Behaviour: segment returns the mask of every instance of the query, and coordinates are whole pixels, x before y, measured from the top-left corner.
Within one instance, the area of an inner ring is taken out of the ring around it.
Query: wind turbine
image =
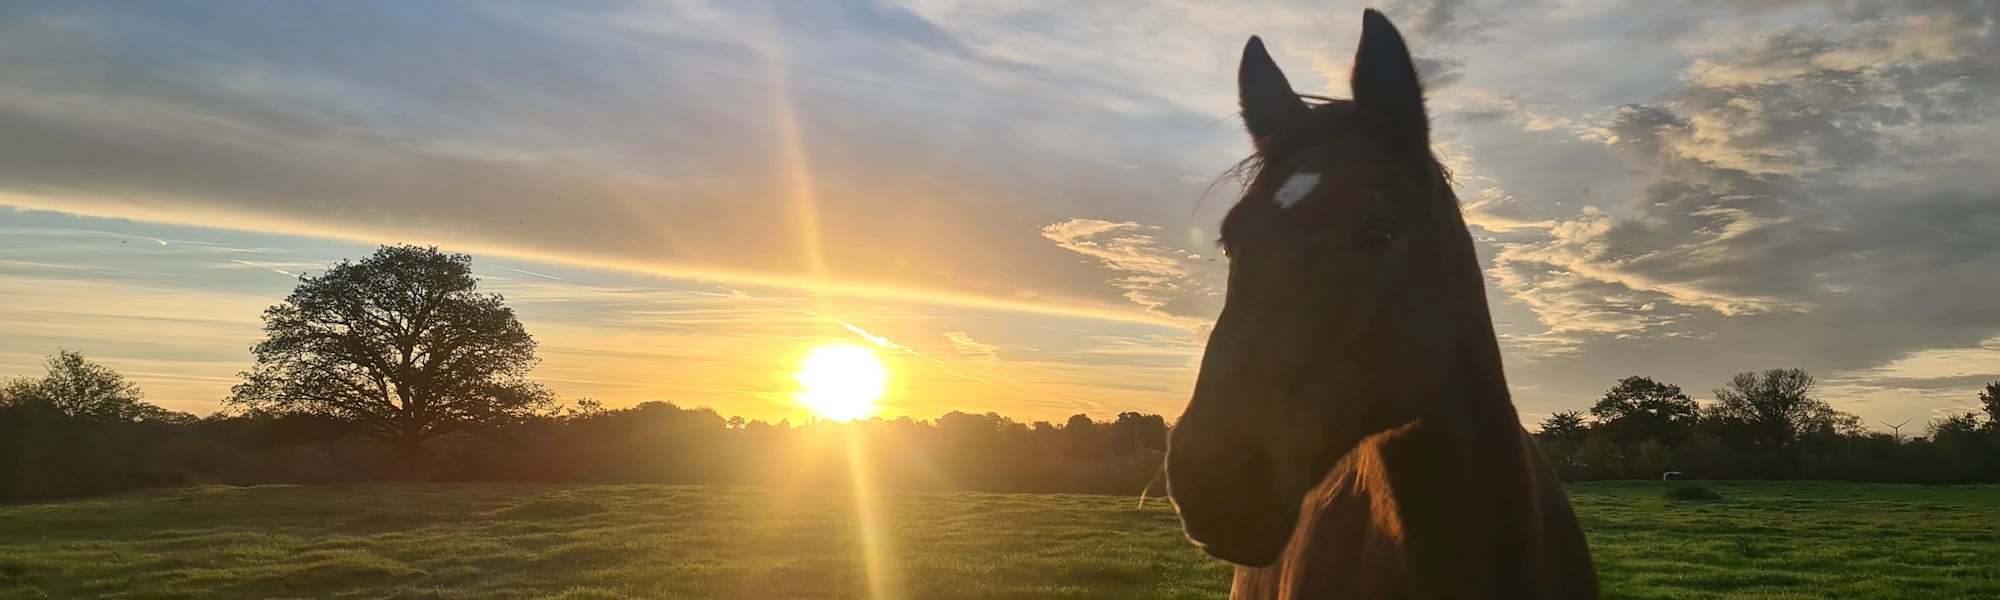
[[[1882,421],[1877,421],[1892,429],[1892,435],[1900,444],[1902,441],[1900,434],[1900,427],[1907,424],[1910,421],[1906,419],[1904,422],[1892,425]]]

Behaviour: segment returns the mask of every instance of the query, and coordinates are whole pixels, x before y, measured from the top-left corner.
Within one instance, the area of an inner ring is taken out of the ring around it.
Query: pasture
[[[323,487],[270,486],[175,489],[54,503],[0,506],[0,598],[800,598],[864,598],[870,591],[862,538],[873,536],[884,593],[899,598],[1221,598],[1227,594],[1228,570],[1184,544],[1170,509],[1157,499],[1141,511],[1130,497],[890,493],[871,503],[878,525],[865,537],[852,495],[717,487],[469,484],[383,484]],[[1710,502],[1668,501],[1661,482],[1573,483],[1571,495],[1591,541],[1608,598],[1995,598],[2000,592],[2000,490],[1993,486],[1932,487],[1830,483],[1704,483],[1724,496]]]

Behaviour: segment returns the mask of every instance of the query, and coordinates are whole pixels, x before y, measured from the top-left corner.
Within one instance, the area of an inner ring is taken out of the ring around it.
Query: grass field
[[[869,590],[853,500],[843,495],[744,488],[468,484],[180,489],[50,504],[0,506],[0,598],[629,598],[862,598]],[[1575,484],[1571,495],[1588,531],[1607,596],[1627,598],[2000,598],[2000,488],[1810,483],[1714,483],[1720,502],[1676,502],[1663,499],[1659,481]],[[901,598],[1220,598],[1226,596],[1228,570],[1185,545],[1171,511],[1158,502],[1141,511],[1129,497],[906,493],[884,495],[877,507],[888,591]]]

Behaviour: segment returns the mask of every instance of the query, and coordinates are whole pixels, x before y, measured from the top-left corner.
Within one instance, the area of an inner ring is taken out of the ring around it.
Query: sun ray
[[[843,427],[847,440],[852,492],[858,523],[858,534],[861,544],[863,567],[869,588],[869,599],[874,600],[891,600],[903,597],[895,585],[896,578],[889,573],[893,565],[889,564],[890,545],[882,530],[883,519],[879,512],[880,503],[875,493],[867,446],[858,425]]]
[[[771,38],[764,49],[768,54],[767,73],[773,94],[774,111],[773,120],[777,130],[779,150],[778,160],[787,193],[791,200],[802,261],[816,292],[823,292],[830,282],[825,262],[818,217],[817,199],[802,126],[799,121],[794,90],[790,84],[788,56],[783,41]]]
[[[772,34],[765,42],[780,150],[779,160],[798,229],[799,250],[821,314],[830,315],[829,291],[834,287],[826,262],[808,153],[789,76],[789,58],[772,13],[777,8],[766,3],[766,31]],[[881,397],[887,372],[872,352],[860,346],[840,345],[819,348],[801,365],[800,380],[806,387],[800,399],[820,415],[851,420],[865,417],[874,410],[874,402]],[[869,599],[890,600],[901,597],[891,579],[875,492],[868,469],[864,446],[853,423],[841,427],[848,437],[851,483]]]

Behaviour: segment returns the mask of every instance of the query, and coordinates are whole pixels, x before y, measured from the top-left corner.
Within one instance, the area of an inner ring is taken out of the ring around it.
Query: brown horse
[[[1246,46],[1238,77],[1242,116],[1255,145],[1245,194],[1222,221],[1221,244],[1230,261],[1226,302],[1209,339],[1192,399],[1171,433],[1167,471],[1170,494],[1188,536],[1211,555],[1237,564],[1232,598],[1597,598],[1597,584],[1586,541],[1553,471],[1518,421],[1508,391],[1472,240],[1444,170],[1431,153],[1422,89],[1404,40],[1383,14],[1368,10],[1352,73],[1352,101],[1301,99],[1255,37]]]

